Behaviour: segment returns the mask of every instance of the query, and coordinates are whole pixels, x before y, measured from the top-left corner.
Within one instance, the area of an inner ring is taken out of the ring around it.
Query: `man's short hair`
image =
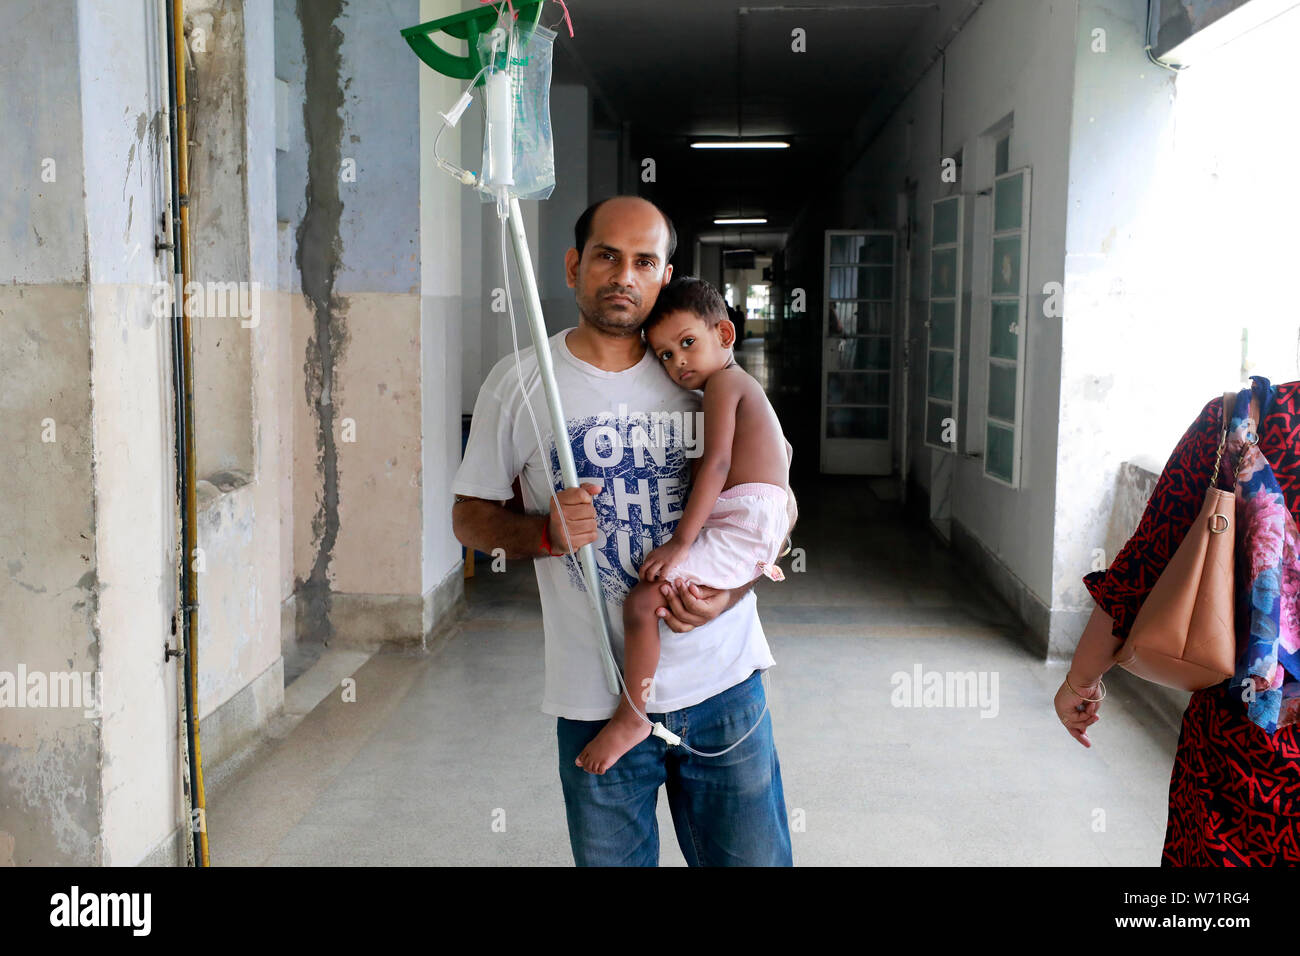
[[[624,195],[608,197],[589,206],[580,216],[575,225],[575,246],[580,258],[590,236],[592,223],[597,210],[605,203],[615,198],[644,198]],[[669,237],[667,255],[663,263],[664,267],[670,262],[676,250],[678,240],[676,230],[670,217],[657,205],[652,202],[650,204],[658,210],[663,218],[667,227]]]
[[[655,303],[641,327],[642,332],[646,334],[669,314],[680,311],[687,311],[701,318],[709,329],[715,328],[721,320],[729,318],[725,300],[719,291],[708,281],[697,277],[683,276],[674,278],[660,290]]]

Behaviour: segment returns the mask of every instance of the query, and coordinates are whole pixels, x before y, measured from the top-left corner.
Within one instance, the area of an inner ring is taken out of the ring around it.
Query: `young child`
[[[642,329],[650,348],[661,361],[667,374],[684,389],[703,389],[703,454],[692,461],[692,484],[685,509],[670,540],[646,555],[639,572],[640,580],[624,601],[624,668],[627,687],[643,713],[659,662],[659,620],[654,611],[663,604],[660,586],[666,581],[681,591],[690,583],[728,590],[748,583],[761,573],[778,582],[785,577],[776,563],[798,514],[788,482],[790,452],[777,417],[760,385],[737,364],[732,353],[736,333],[720,293],[704,279],[676,278],[663,288]],[[622,696],[614,716],[576,759],[577,766],[600,775],[650,733],[650,726]]]

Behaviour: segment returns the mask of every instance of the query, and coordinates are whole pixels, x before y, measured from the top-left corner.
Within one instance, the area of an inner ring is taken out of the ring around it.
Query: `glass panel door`
[[[891,470],[892,407],[895,310],[895,237],[892,231],[877,230],[859,231],[828,230],[826,234],[821,437],[821,470],[830,473],[888,475]]]

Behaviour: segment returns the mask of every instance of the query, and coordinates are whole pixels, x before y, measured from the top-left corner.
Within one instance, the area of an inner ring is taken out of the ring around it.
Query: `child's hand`
[[[645,558],[639,571],[640,581],[654,581],[663,577],[674,567],[680,564],[686,553],[687,547],[673,538],[666,543],[652,550]]]

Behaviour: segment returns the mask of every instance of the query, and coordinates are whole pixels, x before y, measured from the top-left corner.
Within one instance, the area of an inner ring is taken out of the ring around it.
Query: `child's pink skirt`
[[[789,528],[788,494],[785,488],[769,483],[754,482],[738,484],[722,492],[682,562],[664,577],[669,583],[681,580],[715,588],[727,589],[747,584],[761,573],[776,581],[785,579],[776,562],[784,546]]]

